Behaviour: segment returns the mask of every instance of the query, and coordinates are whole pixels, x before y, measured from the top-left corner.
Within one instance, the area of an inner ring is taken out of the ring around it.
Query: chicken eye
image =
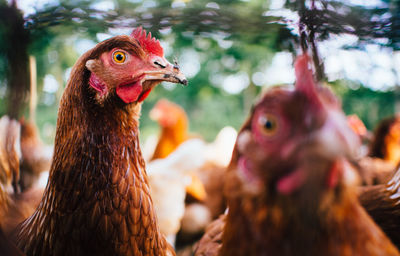
[[[117,63],[124,63],[126,59],[126,56],[124,52],[120,51],[115,51],[113,54],[113,60]]]
[[[261,130],[265,135],[270,136],[274,135],[277,131],[278,127],[278,123],[276,117],[270,114],[266,114],[259,117],[261,118],[258,119],[258,123],[261,129]]]

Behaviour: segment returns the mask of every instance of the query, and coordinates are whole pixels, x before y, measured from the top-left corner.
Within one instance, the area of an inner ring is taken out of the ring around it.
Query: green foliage
[[[374,91],[359,84],[348,81],[337,81],[331,85],[331,86],[335,92],[342,100],[343,111],[348,115],[355,114],[361,119],[369,130],[373,130],[379,122],[381,120],[386,117],[393,116],[395,113],[395,91]]]
[[[253,84],[251,77],[255,72],[263,72],[276,52],[284,50],[294,52],[299,48],[299,39],[288,25],[298,22],[267,15],[270,1],[260,0],[243,1],[239,0],[200,0],[184,1],[164,0],[145,1],[113,0],[114,9],[100,10],[95,6],[103,0],[56,0],[25,18],[25,28],[29,33],[29,54],[34,55],[37,61],[39,101],[37,112],[37,121],[47,142],[52,143],[51,126],[55,127],[56,116],[59,98],[66,81],[64,76],[67,69],[72,67],[79,55],[75,43],[83,39],[98,42],[98,33],[116,34],[114,28],[133,28],[141,25],[167,44],[173,51],[167,51],[167,59],[172,60],[176,55],[182,65],[192,62],[200,64],[194,75],[189,78],[189,86],[184,88],[169,85],[160,86],[153,91],[143,105],[141,124],[143,138],[155,133],[158,129],[156,124],[148,118],[148,112],[158,99],[165,97],[183,106],[191,121],[190,130],[211,141],[223,126],[229,125],[239,128],[261,88]],[[302,21],[315,29],[317,40],[324,40],[332,34],[353,34],[359,36],[357,47],[362,48],[365,43],[377,43],[398,49],[399,1],[385,1],[390,4],[377,8],[366,8],[362,6],[350,6],[342,1],[327,1],[315,0],[317,8],[309,8],[312,1],[286,0],[286,7],[303,15]],[[361,87],[357,89],[349,89],[349,84],[339,81],[332,86],[343,99],[343,107],[347,113],[356,113],[365,121],[368,128],[372,128],[381,117],[393,114],[395,101],[394,91],[377,92]],[[249,81],[247,88],[237,94],[230,94],[223,88],[222,79],[237,73],[245,74]],[[5,101],[5,95],[2,91],[6,84],[7,63],[5,57],[7,51],[3,42],[0,42],[0,102]],[[52,74],[61,86],[56,93],[43,92],[43,79],[48,74]],[[0,16],[0,38],[6,38],[9,33]],[[4,114],[6,110],[4,104],[0,104],[0,114]],[[299,6],[303,1],[306,7],[303,11]],[[4,0],[0,0],[0,6],[8,3]],[[386,37],[389,41],[374,41]],[[371,20],[372,15],[377,19]]]

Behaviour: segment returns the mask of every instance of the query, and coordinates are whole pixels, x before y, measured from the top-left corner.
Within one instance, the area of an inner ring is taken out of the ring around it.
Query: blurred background
[[[149,111],[160,98],[166,98],[182,106],[190,118],[190,131],[211,142],[221,128],[228,125],[238,129],[244,120],[258,94],[267,87],[294,82],[293,60],[300,49],[299,20],[314,40],[311,48],[317,51],[320,62],[317,72],[319,80],[328,84],[341,97],[346,114],[357,114],[370,131],[383,118],[400,111],[400,48],[400,1],[380,0],[307,1],[303,0],[148,0],[143,1],[133,0],[0,0],[0,115],[36,120],[42,138],[48,145],[53,143],[59,101],[73,65],[79,56],[99,42],[114,35],[129,34],[134,27],[142,26],[160,40],[167,58],[171,61],[176,58],[189,81],[188,87],[164,83],[153,91],[143,105],[141,128],[142,141],[159,131],[158,124],[149,118]]]

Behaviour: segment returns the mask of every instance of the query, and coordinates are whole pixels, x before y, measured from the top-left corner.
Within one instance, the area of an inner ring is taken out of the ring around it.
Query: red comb
[[[317,86],[315,80],[314,81],[312,70],[310,66],[310,59],[308,55],[307,54],[303,54],[303,55],[297,57],[295,64],[296,85],[296,89],[306,94],[310,99],[320,101],[318,100],[317,91]]]
[[[146,52],[154,54],[158,56],[163,57],[164,53],[163,54],[163,49],[160,44],[159,40],[158,40],[153,37],[152,36],[150,31],[147,35],[146,30],[141,27],[137,27],[139,28],[134,29],[130,36],[134,37],[137,40],[144,49]]]

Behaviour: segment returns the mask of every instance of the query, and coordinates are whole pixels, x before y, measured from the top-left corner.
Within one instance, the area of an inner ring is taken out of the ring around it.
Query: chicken
[[[364,157],[358,160],[359,169],[359,173],[361,177],[362,185],[372,185],[385,184],[393,177],[396,166],[389,162],[383,159],[372,157]]]
[[[154,160],[160,158],[165,158],[177,148],[180,144],[189,139],[188,130],[188,119],[186,114],[184,110],[178,105],[165,99],[160,99],[150,112],[150,116],[153,120],[157,121],[161,128],[161,133],[157,144],[152,157],[151,160]]]
[[[9,119],[8,116],[2,116],[0,123],[0,133],[1,147],[0,160],[2,163],[3,168],[14,170],[12,174],[14,178],[12,180],[14,189],[18,192],[27,190],[33,187],[41,173],[49,169],[51,154],[41,141],[38,134],[37,127],[32,122],[28,122],[23,119],[19,121]]]
[[[151,193],[159,222],[161,232],[167,236],[168,241],[174,244],[176,235],[178,231],[186,238],[194,234],[198,237],[199,233],[204,232],[204,228],[211,220],[211,215],[216,213],[216,217],[225,210],[225,205],[222,196],[222,187],[221,187],[223,168],[217,165],[226,163],[229,154],[231,155],[234,143],[229,142],[236,137],[236,131],[231,127],[225,127],[218,135],[214,142],[207,143],[200,139],[189,139],[181,144],[170,154],[165,158],[153,160],[147,164],[147,170]],[[196,201],[197,203],[191,205],[192,201]],[[205,192],[205,187],[210,194]]]
[[[24,255],[7,237],[4,233],[2,229],[0,227],[0,255],[7,256],[24,256]]]
[[[382,229],[385,233],[398,248],[400,248],[400,231],[399,233],[400,225],[400,186],[400,167],[391,180],[386,184],[382,184],[370,186],[365,186],[360,188],[359,195],[360,202],[373,219]]]
[[[370,146],[369,156],[374,157],[380,158],[390,162],[395,166],[399,163],[400,159],[400,117],[396,116],[382,120],[374,131],[373,140]]]
[[[18,122],[14,120],[10,120],[7,116],[3,116],[0,120],[0,181],[3,185],[5,189],[6,188],[12,185],[13,188],[16,192],[18,189],[18,184],[20,177],[20,161],[21,157],[20,140],[20,126]]]
[[[352,115],[347,116],[347,121],[350,127],[361,140],[362,144],[359,149],[358,153],[359,157],[363,157],[367,155],[368,153],[368,146],[372,138],[372,133],[369,131],[367,129],[363,122],[356,114],[352,114]]]
[[[385,184],[391,179],[400,160],[400,117],[391,117],[381,121],[378,125],[374,132],[372,142],[370,143],[368,156],[364,157],[359,160],[360,170],[363,185],[370,185]]]
[[[18,226],[13,237],[18,247],[28,255],[174,255],[173,250],[160,233],[150,194],[144,161],[140,152],[138,122],[142,102],[154,87],[162,81],[167,81],[186,85],[187,81],[177,65],[170,64],[165,58],[160,43],[142,28],[136,28],[131,35],[117,36],[101,42],[80,57],[74,66],[61,100],[58,115],[54,151],[48,182],[41,202],[34,214]]]
[[[195,137],[188,134],[188,126],[189,122],[186,114],[183,108],[172,102],[165,99],[160,99],[150,112],[151,119],[157,121],[162,130],[153,154],[150,160],[151,161],[162,158],[166,158],[173,152],[185,141]],[[186,187],[187,189],[187,193],[197,199],[202,200],[205,198],[205,191],[204,187],[199,179],[196,175],[192,175],[191,179],[193,183]]]
[[[22,119],[19,121],[21,128],[21,133],[20,137],[21,151],[20,179],[19,183],[22,191],[33,187],[39,178],[42,172],[49,170],[51,161],[52,151],[49,147],[46,147],[40,139],[38,130],[36,126],[33,122]]]
[[[223,194],[223,182],[226,168],[229,163],[237,136],[237,132],[233,127],[228,126],[221,129],[216,138],[213,142],[207,145],[207,149],[205,153],[206,162],[202,168],[197,171],[198,175],[203,183],[207,194],[207,196],[203,201],[210,211],[212,219],[216,218],[226,210],[226,200]]]
[[[147,171],[149,179],[150,189],[159,223],[161,232],[166,235],[171,244],[175,244],[175,237],[181,225],[181,220],[184,214],[185,208],[186,187],[190,185],[193,172],[200,167],[204,162],[204,153],[206,146],[204,142],[198,139],[192,139],[183,143],[173,152],[167,157],[163,159],[157,159],[147,164]]]
[[[370,138],[369,132],[362,121],[356,114],[352,114],[352,115],[347,116],[347,121],[351,129],[360,137],[368,139],[369,136]]]
[[[400,255],[396,248],[372,220],[358,202],[354,184],[354,171],[349,163],[356,151],[359,143],[358,139],[347,125],[346,119],[335,96],[326,88],[316,86],[309,68],[309,56],[303,55],[296,60],[295,71],[297,80],[294,90],[283,87],[275,87],[266,92],[254,108],[249,119],[240,131],[230,165],[228,169],[224,191],[228,199],[228,213],[211,226],[196,248],[196,255],[378,255]]]
[[[20,160],[21,156],[20,143],[20,124],[15,120],[10,120],[7,116],[3,116],[0,120],[0,227],[2,232],[7,235],[22,221],[27,217],[31,215],[38,204],[42,195],[42,190],[35,188],[30,189],[22,193],[21,194],[17,188],[20,175]]]

